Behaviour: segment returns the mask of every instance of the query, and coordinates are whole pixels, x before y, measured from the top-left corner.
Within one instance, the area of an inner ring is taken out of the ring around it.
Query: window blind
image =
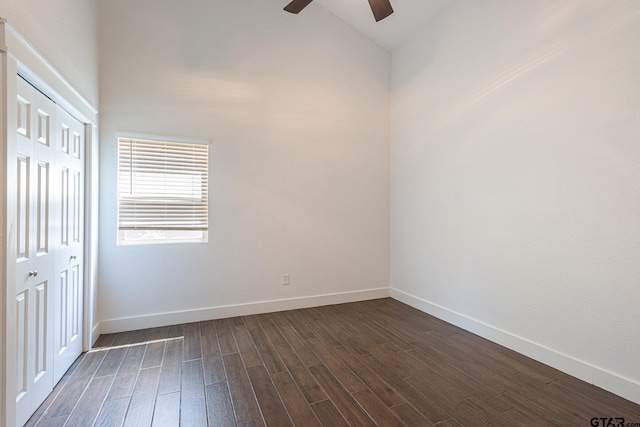
[[[118,138],[118,230],[187,230],[206,231],[208,227],[208,145],[127,138]]]

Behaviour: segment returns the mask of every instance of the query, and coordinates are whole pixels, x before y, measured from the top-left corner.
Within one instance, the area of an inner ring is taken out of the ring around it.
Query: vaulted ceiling
[[[390,0],[395,11],[392,15],[379,22],[375,22],[367,0],[317,0],[313,3],[326,9],[386,49],[391,50],[404,40],[421,25],[427,25],[429,19],[454,2],[454,0]]]

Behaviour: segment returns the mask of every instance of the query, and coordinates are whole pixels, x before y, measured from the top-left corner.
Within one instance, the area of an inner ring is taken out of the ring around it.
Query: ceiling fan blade
[[[374,15],[376,22],[378,22],[392,14],[394,12],[391,4],[389,0],[368,0],[372,11]]]
[[[293,0],[286,6],[284,8],[285,11],[295,14],[297,14],[310,4],[313,0]]]

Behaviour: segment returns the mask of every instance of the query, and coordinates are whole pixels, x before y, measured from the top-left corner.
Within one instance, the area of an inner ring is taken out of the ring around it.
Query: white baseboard
[[[95,344],[99,337],[101,333],[101,324],[99,321],[93,328],[92,330],[90,340],[91,338],[91,347]]]
[[[157,327],[196,322],[208,320],[266,313],[353,302],[389,297],[389,288],[379,288],[359,291],[319,295],[278,300],[264,301],[241,304],[212,307],[178,312],[170,312],[123,318],[103,320],[100,324],[100,332],[105,333],[113,333]]]
[[[623,377],[599,367],[518,336],[511,333],[423,299],[391,287],[390,292],[391,298],[395,299],[440,319],[508,348],[561,371],[634,402],[640,404],[640,383],[628,378]]]

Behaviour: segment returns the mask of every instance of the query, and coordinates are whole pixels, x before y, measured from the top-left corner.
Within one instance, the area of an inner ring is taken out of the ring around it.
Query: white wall
[[[194,0],[177,2],[170,0],[116,0],[100,2],[101,188],[100,305],[103,321],[103,332],[304,305],[388,295],[389,267],[389,115],[390,55],[314,4],[297,17],[282,11],[282,4],[260,0]],[[116,242],[116,131],[126,131],[211,140],[209,244],[118,247]],[[290,273],[291,286],[280,285],[284,273]],[[343,294],[332,298],[314,298],[325,294]],[[278,304],[250,304],[276,300]]]
[[[90,104],[98,107],[98,63],[96,17],[97,0],[0,0],[0,16],[4,19],[33,45],[74,87]]]
[[[640,54],[640,3],[589,0],[517,2],[509,0],[457,1],[393,54],[392,88],[391,293],[398,298],[640,403],[640,244]]]

